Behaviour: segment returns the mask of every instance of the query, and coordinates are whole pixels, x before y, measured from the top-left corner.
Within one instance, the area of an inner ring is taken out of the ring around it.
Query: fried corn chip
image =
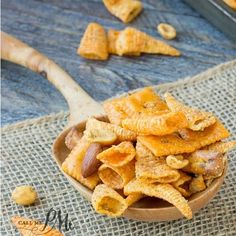
[[[192,194],[191,193],[189,190],[189,184],[192,178],[188,175],[181,171],[179,171],[180,177],[177,181],[173,182],[172,184],[184,197],[188,197]]]
[[[15,216],[11,218],[12,222],[16,227],[22,236],[45,235],[43,236],[63,236],[63,234],[59,231],[49,226],[45,226],[47,227],[44,229],[45,225],[44,223],[40,223],[39,221],[19,216]]]
[[[108,116],[110,122],[114,124],[121,125],[122,120],[123,120],[128,117],[137,116],[141,114],[153,114],[160,115],[169,112],[169,110],[165,102],[156,94],[152,88],[148,87],[145,88],[126,97],[118,98],[105,102],[103,105],[105,111]]]
[[[86,124],[86,130],[90,130],[97,129],[101,130],[103,129],[107,129],[112,131],[117,135],[118,141],[122,142],[123,141],[135,141],[137,135],[133,132],[120,127],[120,126],[114,124],[108,123],[101,121],[97,120],[94,118],[89,118]]]
[[[136,29],[131,27],[128,27],[121,31],[116,43],[117,54],[121,56],[124,55],[136,53],[141,53],[160,54],[174,56],[179,56],[180,52],[176,49],[163,42],[156,39]]]
[[[219,141],[219,142],[214,143],[206,147],[204,147],[204,149],[217,151],[223,154],[230,151],[231,150],[235,148],[236,148],[236,141],[223,142]]]
[[[145,147],[141,144],[142,143],[137,142],[136,149],[136,153],[137,153],[136,157],[137,161],[135,163],[135,170],[136,178],[141,179],[147,182],[152,183],[170,183],[176,181],[180,176],[178,171],[171,168],[167,165],[164,157],[156,157]]]
[[[101,184],[97,186],[93,192],[92,197],[92,204],[97,213],[104,214],[108,216],[115,217],[121,216],[128,206],[124,198],[118,193],[113,189],[109,187],[104,184]]]
[[[182,155],[170,155],[166,157],[166,162],[168,166],[174,169],[181,169],[186,166],[187,166],[189,162],[186,158],[185,160]]]
[[[119,36],[120,32],[112,29],[111,28],[108,32],[108,51],[110,54],[114,54],[117,55],[116,44],[117,40]]]
[[[155,158],[155,157],[151,151],[146,147],[142,144],[140,143],[142,142],[137,141],[136,146],[136,160],[141,160],[139,159],[146,158],[151,159]]]
[[[90,23],[87,27],[87,28],[81,40],[77,53],[81,56],[88,59],[99,60],[107,60],[108,56],[108,42],[106,33],[103,27],[100,25],[96,23]]]
[[[81,171],[82,162],[85,154],[90,144],[87,140],[83,137],[72,150],[71,152],[65,160],[62,165],[62,170],[70,176],[72,177],[84,185],[91,189],[95,189],[94,188],[99,182],[100,181],[98,176],[97,173],[94,174],[86,178],[83,177]]]
[[[207,179],[219,177],[223,173],[224,167],[224,159],[223,155],[219,152],[211,150],[197,150],[188,157],[189,163],[186,167],[183,168],[184,171],[191,173],[204,175],[204,178]]]
[[[186,129],[179,130],[180,134],[185,138],[182,138],[175,134],[173,134],[162,136],[155,136],[151,135],[147,136],[138,136],[137,139],[145,146],[152,151],[155,156],[163,156],[179,154],[184,153],[190,153],[205,146],[213,143],[220,140],[228,137],[229,133],[227,130],[219,120],[217,120],[216,123],[204,129],[204,131],[194,131]]]
[[[132,0],[103,0],[103,2],[105,6],[110,13],[115,16],[121,20],[125,23],[127,23],[133,20],[142,10],[142,4],[140,1]]]
[[[166,135],[175,132],[180,129],[186,127],[187,127],[188,124],[185,115],[181,112],[172,112],[161,115],[148,115],[144,116],[127,118],[122,121],[122,126],[126,129],[133,131],[139,134],[148,135],[159,135],[157,136]]]
[[[203,130],[216,122],[216,118],[214,117],[212,113],[203,111],[193,108],[187,106],[180,102],[174,97],[169,93],[166,93],[164,96],[167,104],[171,111],[175,111],[175,112],[179,111],[183,112],[188,120],[190,129],[196,131]]]
[[[106,114],[107,115],[109,120],[112,124],[121,125],[122,120],[128,117],[128,114],[124,111],[123,106],[123,100],[126,98],[118,98],[108,101],[106,101],[103,105],[104,110]]]
[[[196,193],[202,191],[206,189],[206,185],[204,181],[204,179],[202,175],[198,175],[198,176],[193,178],[189,186],[189,189],[191,193]]]
[[[148,196],[155,197],[162,199],[174,205],[186,218],[191,219],[192,217],[192,211],[188,204],[186,199],[182,196],[180,192],[175,189],[172,185],[168,184],[152,184],[136,179],[135,179],[129,182],[124,188],[124,193],[127,195],[135,193],[140,193],[144,194]]]
[[[116,146],[113,146],[109,148],[97,155],[97,159],[106,164],[111,165],[109,166],[119,167],[124,165],[130,162],[135,156],[135,148],[134,148],[132,143],[130,142],[125,141]]]
[[[137,202],[145,196],[144,194],[138,193],[133,193],[129,195],[128,195],[126,199],[125,200],[128,206],[130,206],[136,202]]]
[[[135,93],[134,93],[127,97],[122,101],[122,105],[123,109],[126,113],[127,114],[129,114],[129,117],[136,116],[140,114],[150,114],[150,115],[154,114],[159,115],[169,112],[169,110],[166,104],[154,91],[151,87],[147,87]]]
[[[108,46],[109,44],[108,50],[110,54],[118,55],[118,53],[116,47],[117,40],[120,34],[120,32],[112,29],[111,28],[108,32]],[[142,53],[138,52],[138,53],[125,54],[127,55],[134,56],[138,56]]]
[[[132,161],[127,164],[121,167],[116,167],[110,166],[105,164],[101,165],[98,171],[98,174],[103,183],[110,187],[114,189],[122,189],[126,183],[127,184],[135,175],[135,172],[134,161]]]

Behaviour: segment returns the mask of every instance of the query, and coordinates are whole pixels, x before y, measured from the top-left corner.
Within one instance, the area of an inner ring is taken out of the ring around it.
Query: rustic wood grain
[[[2,2],[2,30],[15,36],[37,49],[52,59],[69,72],[76,81],[95,99],[100,101],[122,92],[144,86],[158,84],[175,80],[188,76],[194,75],[217,64],[236,58],[236,46],[224,34],[220,32],[180,0],[143,0],[144,6],[144,11],[136,20],[129,24],[154,36],[160,38],[156,30],[156,25],[161,22],[168,22],[176,27],[178,34],[178,39],[168,42],[182,51],[183,55],[179,58],[173,58],[164,56],[146,55],[136,58],[111,56],[109,60],[105,62],[88,61],[78,56],[76,50],[83,33],[88,23],[94,21],[100,23],[107,29],[111,28],[122,29],[126,26],[109,13],[104,7],[101,0],[9,0]],[[2,125],[17,121],[67,109],[67,105],[62,97],[49,82],[32,72],[16,65],[2,61]]]

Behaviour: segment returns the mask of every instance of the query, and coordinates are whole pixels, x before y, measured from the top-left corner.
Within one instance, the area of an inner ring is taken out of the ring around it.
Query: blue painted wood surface
[[[144,11],[136,20],[129,24],[154,36],[160,38],[156,30],[156,25],[161,22],[167,22],[171,24],[177,29],[178,39],[168,42],[180,50],[183,55],[179,58],[151,55],[146,55],[136,58],[111,56],[109,60],[105,62],[88,61],[78,56],[76,50],[87,24],[93,21],[100,23],[106,28],[124,29],[125,25],[109,13],[104,7],[101,0],[2,0],[2,30],[15,36],[37,49],[52,59],[69,72],[76,81],[95,99],[100,101],[116,94],[143,86],[152,85],[173,81],[188,76],[194,75],[206,69],[223,62],[231,60],[236,58],[236,45],[193,10],[180,0],[143,0]],[[59,93],[49,82],[38,75],[22,67],[3,61],[2,66],[2,125],[67,109],[67,104]]]

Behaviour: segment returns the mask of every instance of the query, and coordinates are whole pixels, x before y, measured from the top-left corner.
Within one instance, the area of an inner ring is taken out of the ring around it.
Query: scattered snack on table
[[[115,29],[110,29],[107,35],[103,27],[96,23],[90,23],[87,28],[81,40],[79,47],[77,51],[79,55],[85,58],[89,59],[100,60],[104,60],[108,59],[108,53],[113,54],[121,56],[139,56],[143,53],[152,54],[159,54],[173,56],[180,56],[180,52],[176,49],[168,44],[156,39],[149,35],[136,29],[131,27],[127,27],[123,30],[119,31],[113,30]]]
[[[99,60],[107,60],[108,56],[108,41],[107,37],[106,32],[102,26],[96,23],[90,23],[87,27],[87,28],[81,40],[77,53],[81,56],[88,59]]]
[[[141,1],[135,0],[103,0],[103,2],[105,6],[110,13],[115,16],[121,20],[125,23],[127,23],[133,20],[142,10],[142,5]]]
[[[145,197],[155,197],[167,201],[175,206],[188,219],[192,218],[192,213],[187,200],[191,195],[204,190],[217,178],[223,174],[227,163],[226,152],[236,147],[236,141],[223,142],[230,134],[218,118],[211,113],[187,106],[168,93],[164,95],[165,101],[150,88],[145,88],[132,94],[104,102],[104,108],[110,122],[93,118],[88,118],[83,136],[79,139],[62,165],[64,172],[94,191],[92,195],[92,204],[95,210],[99,213],[115,217],[121,216],[128,207]]]
[[[125,55],[129,55],[135,53],[141,53],[158,54],[174,56],[180,56],[180,52],[176,49],[163,42],[152,37],[147,34],[140,31],[136,29],[131,27],[128,27],[121,31],[116,42],[116,47],[118,55],[122,56]]]
[[[29,205],[34,204],[37,198],[37,193],[33,187],[32,186],[22,185],[24,186],[19,186],[14,189],[12,193],[12,200],[16,203],[20,205]]]
[[[19,216],[15,216],[11,218],[12,223],[14,224],[22,236],[45,235],[43,236],[63,236],[63,234],[59,231],[53,228],[54,227],[46,226],[46,228],[44,223],[40,223],[38,220],[34,220]]]
[[[236,10],[236,0],[223,0],[226,4],[234,10]]]
[[[164,23],[160,23],[157,27],[157,29],[161,36],[166,39],[170,40],[176,38],[176,33],[177,35],[175,28],[169,24]]]

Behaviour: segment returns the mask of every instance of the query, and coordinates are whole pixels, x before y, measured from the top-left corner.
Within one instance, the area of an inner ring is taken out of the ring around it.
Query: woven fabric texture
[[[44,221],[47,212],[52,208],[59,210],[59,208],[64,216],[67,212],[75,228],[67,232],[63,229],[65,235],[74,235],[90,236],[99,235],[106,236],[111,235],[118,236],[135,235],[133,236],[157,235],[236,235],[236,152],[232,151],[228,156],[229,162],[228,174],[220,191],[214,199],[206,207],[195,214],[193,220],[187,220],[183,219],[170,222],[160,222],[150,223],[134,221],[123,218],[110,218],[96,214],[91,206],[68,182],[59,170],[51,155],[51,148],[53,141],[66,124],[66,121],[68,113],[60,113],[34,120],[27,121],[6,127],[2,127],[2,141],[1,188],[2,192],[1,197],[2,212],[1,221],[0,235],[19,235],[10,222],[10,218],[15,215],[19,215]],[[230,139],[236,139],[236,61],[219,66],[194,77],[179,81],[175,83],[163,85],[155,87],[157,92],[161,94],[168,90],[180,99],[190,105],[199,107],[215,113],[223,122],[230,131],[232,135]],[[36,188],[39,196],[38,204],[28,207],[22,207],[15,204],[10,199],[12,190],[17,186],[24,184],[31,185]]]

